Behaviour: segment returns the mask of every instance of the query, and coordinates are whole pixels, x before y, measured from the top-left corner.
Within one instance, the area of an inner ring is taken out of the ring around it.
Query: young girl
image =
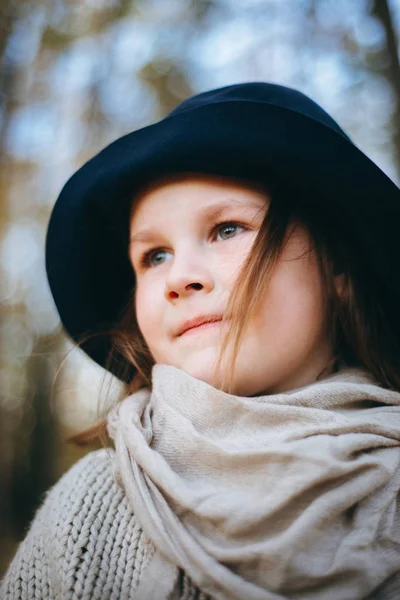
[[[400,191],[351,141],[335,122],[309,98],[293,90],[272,84],[250,83],[226,87],[189,98],[162,121],[118,139],[80,169],[65,186],[55,206],[47,233],[47,271],[53,295],[66,331],[95,360],[128,384],[126,397],[109,411],[105,425],[115,447],[93,452],[77,463],[47,494],[2,583],[2,598],[112,599],[323,600],[393,599],[400,597],[400,513],[397,500],[400,487],[400,291],[398,231]]]

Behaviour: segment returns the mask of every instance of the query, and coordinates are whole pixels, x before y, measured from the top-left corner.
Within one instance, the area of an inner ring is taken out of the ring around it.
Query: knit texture
[[[25,539],[21,544],[0,586],[0,600],[129,600],[137,598],[135,593],[139,580],[154,552],[154,546],[140,526],[122,489],[114,481],[112,465],[114,451],[102,449],[89,454],[75,464],[46,495],[43,504],[38,510]],[[184,573],[180,571],[179,584],[176,597],[180,600],[207,600]]]

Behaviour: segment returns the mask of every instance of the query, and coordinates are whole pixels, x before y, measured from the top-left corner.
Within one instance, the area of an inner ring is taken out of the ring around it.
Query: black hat
[[[186,100],[160,121],[124,136],[109,145],[77,171],[62,189],[51,216],[46,241],[46,269],[51,290],[64,327],[73,340],[78,341],[87,333],[113,328],[130,299],[134,284],[134,274],[128,258],[128,209],[136,189],[165,174],[191,172],[250,178],[268,183],[270,177],[276,177],[291,184],[310,190],[310,200],[319,209],[337,215],[350,225],[372,277],[381,291],[382,305],[400,340],[400,291],[399,262],[400,190],[370,159],[360,151],[332,118],[316,103],[296,90],[268,83],[244,83],[201,93]],[[100,365],[105,366],[110,346],[109,338],[104,336],[82,345],[85,352]]]

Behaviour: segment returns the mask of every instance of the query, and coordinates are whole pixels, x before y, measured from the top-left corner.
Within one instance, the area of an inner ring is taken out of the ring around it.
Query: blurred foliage
[[[0,542],[0,571],[4,570],[47,488],[89,448],[78,448],[65,444],[66,436],[95,422],[103,373],[76,349],[64,360],[71,347],[62,330],[48,289],[44,269],[44,243],[49,213],[64,182],[78,166],[116,137],[157,120],[188,95],[218,86],[252,80],[267,80],[296,87],[315,98],[339,121],[359,146],[397,182],[400,174],[400,82],[398,52],[398,33],[400,26],[400,0],[382,1],[352,0],[157,0],[1,0],[0,13],[0,341],[2,349],[0,357],[0,522],[2,534]],[[116,397],[122,392],[118,382],[110,382],[114,388],[103,398]]]

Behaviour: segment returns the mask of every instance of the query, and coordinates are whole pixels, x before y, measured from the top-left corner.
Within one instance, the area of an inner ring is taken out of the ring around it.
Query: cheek
[[[150,349],[156,341],[156,333],[160,331],[160,325],[161,313],[160,308],[159,293],[155,293],[154,285],[139,285],[136,291],[135,296],[136,317],[138,325],[144,338]]]
[[[309,239],[303,230],[298,229],[290,241],[282,258],[285,259],[281,265],[281,276],[278,280],[281,287],[282,302],[288,303],[290,305],[292,312],[300,318],[308,319],[308,324],[315,323],[318,327],[322,317],[323,307],[323,295],[322,282],[317,259],[310,245]]]
[[[238,236],[232,244],[221,245],[217,258],[216,266],[218,269],[218,275],[221,281],[223,281],[227,284],[226,287],[233,285],[238,277],[240,269],[245,261],[250,251],[256,235],[249,232],[247,235]]]
[[[293,339],[298,336],[312,337],[320,332],[324,323],[324,315],[322,287],[318,269],[313,260],[305,258],[285,262],[279,265],[266,290],[260,314],[264,326],[275,331],[287,332],[289,338]]]

